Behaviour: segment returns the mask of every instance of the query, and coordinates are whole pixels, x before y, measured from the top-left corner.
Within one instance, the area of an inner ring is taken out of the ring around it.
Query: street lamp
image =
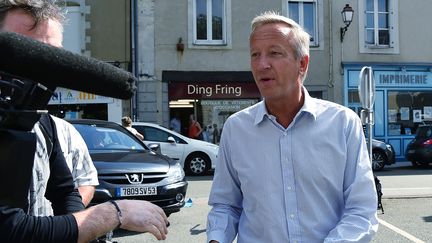
[[[347,30],[352,21],[353,17],[354,11],[351,6],[348,5],[350,4],[346,4],[341,13],[342,14],[342,18],[345,25],[345,27],[341,27],[340,30],[340,37],[342,43],[344,38],[345,33]]]

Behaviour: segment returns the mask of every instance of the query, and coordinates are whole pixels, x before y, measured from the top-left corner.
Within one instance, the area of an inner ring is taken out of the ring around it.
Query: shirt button
[[[296,216],[293,214],[291,214],[290,217],[292,219]]]
[[[293,188],[290,186],[288,186],[287,189],[290,190]]]

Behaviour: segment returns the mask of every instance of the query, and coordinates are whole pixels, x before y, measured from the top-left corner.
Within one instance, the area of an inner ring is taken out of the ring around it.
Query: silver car
[[[159,144],[161,151],[161,153],[179,162],[183,167],[185,172],[190,175],[204,175],[210,170],[215,170],[215,161],[217,158],[219,146],[208,142],[189,138],[157,124],[145,122],[135,122],[131,125],[144,136],[144,143],[148,146],[152,147],[152,144]]]

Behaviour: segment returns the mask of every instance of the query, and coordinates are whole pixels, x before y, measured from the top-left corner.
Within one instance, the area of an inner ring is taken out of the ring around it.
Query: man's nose
[[[272,67],[271,66],[269,59],[265,56],[260,56],[258,60],[257,61],[258,68],[260,71],[263,70],[268,70]]]

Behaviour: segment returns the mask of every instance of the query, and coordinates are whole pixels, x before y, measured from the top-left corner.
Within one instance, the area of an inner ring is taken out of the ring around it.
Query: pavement
[[[410,162],[404,161],[400,162],[397,162],[391,166],[387,166],[381,171],[375,173],[381,181],[383,194],[383,198],[432,198],[432,164],[428,167],[413,167]]]

